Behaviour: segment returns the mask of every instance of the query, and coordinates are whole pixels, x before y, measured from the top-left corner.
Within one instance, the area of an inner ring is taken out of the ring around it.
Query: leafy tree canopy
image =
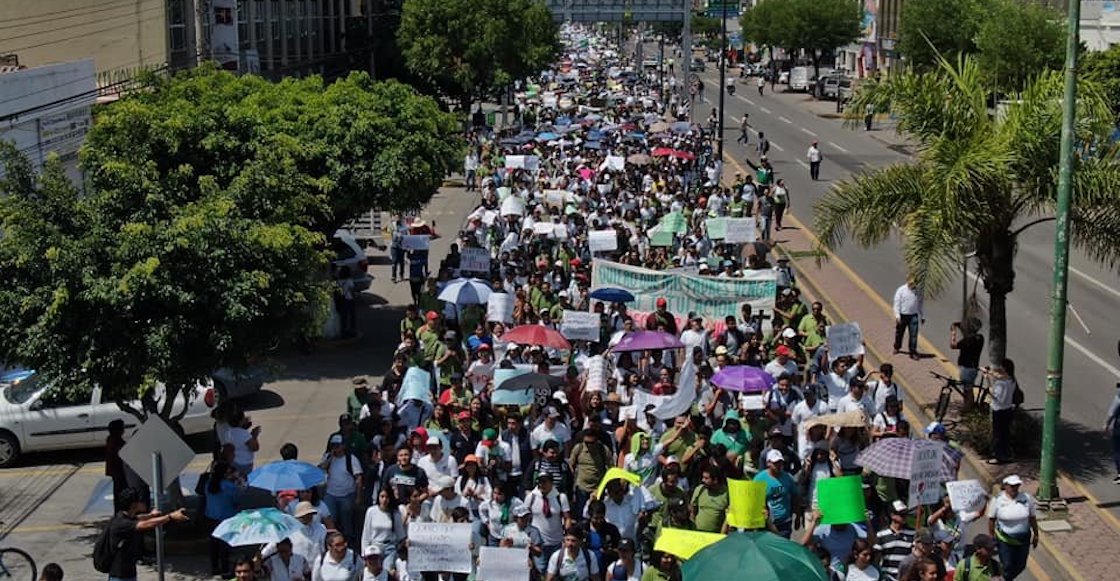
[[[413,209],[427,202],[459,161],[460,145],[455,118],[440,111],[436,102],[397,82],[374,82],[362,72],[326,85],[318,76],[272,83],[255,76],[236,76],[205,67],[164,79],[150,79],[148,90],[139,91],[100,111],[82,154],[94,190],[130,200],[132,196],[149,196],[152,211],[191,202],[206,179],[232,192],[240,206],[261,215],[279,211],[285,220],[328,235],[359,212],[375,207],[387,210]],[[134,206],[125,204],[121,211],[131,211]]]
[[[958,55],[976,53],[975,38],[984,19],[984,9],[980,0],[909,0],[901,14],[898,47],[899,52],[906,56],[911,66],[918,70],[929,70],[937,66],[938,53],[954,61]]]
[[[406,0],[403,6],[398,41],[408,68],[415,74],[431,83],[444,94],[457,100],[466,110],[474,99],[488,95],[492,90],[539,72],[550,64],[560,49],[558,29],[547,6],[540,0]]]
[[[1037,3],[1012,0],[996,0],[988,5],[986,15],[978,30],[975,43],[979,53],[978,61],[986,77],[993,86],[1004,92],[1011,93],[1023,90],[1031,78],[1050,70],[1059,70],[1064,62],[1065,28],[1062,16],[1052,9]]]
[[[756,5],[742,13],[740,21],[745,39],[750,41],[760,47],[789,47],[785,43],[787,39],[782,34],[791,27],[789,23],[792,19],[791,4],[788,0],[760,0]]]
[[[781,47],[793,50],[802,49],[812,58],[815,68],[819,73],[819,61],[824,54],[859,39],[862,10],[858,0],[762,0],[742,16],[743,32],[749,40],[761,46]]]
[[[1086,77],[1092,79],[1100,84],[1109,101],[1114,115],[1118,123],[1120,123],[1120,45],[1113,45],[1108,50],[1096,52],[1088,52],[1083,55],[1080,66]]]

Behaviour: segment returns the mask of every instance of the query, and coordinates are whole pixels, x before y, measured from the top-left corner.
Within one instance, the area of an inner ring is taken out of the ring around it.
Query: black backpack
[[[121,549],[124,543],[124,539],[118,540],[114,545],[111,532],[113,523],[117,516],[113,516],[110,520],[106,527],[102,530],[94,544],[92,556],[93,565],[97,572],[108,574],[111,570],[117,554]]]

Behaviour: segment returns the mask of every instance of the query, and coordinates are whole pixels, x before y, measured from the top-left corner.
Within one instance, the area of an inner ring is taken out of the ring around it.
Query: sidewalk
[[[790,257],[807,300],[820,300],[834,321],[859,321],[867,347],[866,366],[876,369],[881,362],[890,362],[895,366],[896,377],[905,390],[905,411],[915,429],[920,429],[931,420],[931,411],[940,392],[940,385],[929,375],[931,371],[956,376],[956,364],[922,337],[918,350],[925,356],[915,362],[904,354],[892,356],[894,324],[890,305],[867,285],[852,268],[830,252],[820,255],[816,238],[795,215],[787,218],[792,227],[775,234],[779,252]],[[1120,546],[1120,526],[1110,514],[1096,508],[1078,484],[1063,477],[1058,487],[1069,503],[1067,512],[1039,513],[1042,527],[1052,524],[1058,529],[1042,533],[1040,549],[1044,549],[1062,570],[1057,578],[1082,579],[1120,578],[1120,563],[1111,552]],[[970,449],[966,459],[970,466],[989,487],[995,487],[1005,475],[1017,473],[1025,480],[1024,491],[1037,491],[1038,459],[1027,459],[1000,466],[988,466]],[[1049,577],[1039,564],[1037,552],[1032,557],[1031,573],[1038,578]],[[891,130],[890,134],[901,144],[906,141]],[[821,107],[820,103],[811,103],[810,108]]]

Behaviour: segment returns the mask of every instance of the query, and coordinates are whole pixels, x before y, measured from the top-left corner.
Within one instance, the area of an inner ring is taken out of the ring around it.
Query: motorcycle
[[[734,84],[727,84],[726,87],[727,93],[730,95],[734,95],[735,91],[735,87]]]

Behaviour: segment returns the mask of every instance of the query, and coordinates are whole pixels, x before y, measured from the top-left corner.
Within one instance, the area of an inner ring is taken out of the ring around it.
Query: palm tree
[[[958,271],[964,254],[974,251],[978,264],[978,274],[989,297],[989,356],[993,367],[1000,367],[1006,353],[1006,297],[1014,288],[1017,236],[1030,225],[1054,219],[1059,159],[1063,81],[1061,72],[1043,72],[993,116],[988,107],[999,97],[985,82],[976,62],[966,57],[953,64],[942,58],[937,69],[923,74],[906,74],[863,86],[849,106],[849,122],[853,124],[869,104],[879,111],[891,110],[898,120],[898,130],[913,137],[919,144],[916,160],[863,173],[840,183],[814,207],[814,226],[823,246],[837,249],[849,236],[866,248],[884,242],[896,229],[903,235],[903,254],[909,273],[930,297],[937,294]],[[1082,147],[1075,166],[1073,200],[1070,218],[1073,243],[1095,259],[1113,265],[1120,256],[1120,159],[1108,140],[1113,124],[1108,100],[1097,84],[1082,80],[1078,88],[1079,97],[1075,138]]]

